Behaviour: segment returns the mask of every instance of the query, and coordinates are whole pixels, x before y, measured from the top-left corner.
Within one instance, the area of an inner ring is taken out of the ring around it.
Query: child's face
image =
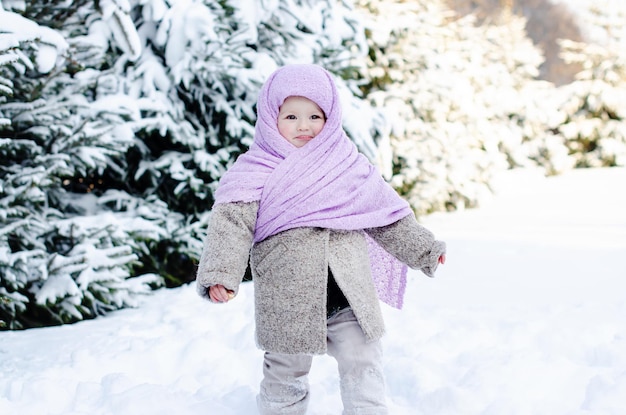
[[[287,140],[295,146],[299,148],[303,146],[316,136],[322,129],[325,124],[325,117],[324,113],[316,103],[304,97],[296,96],[291,96],[285,99],[285,100],[280,108],[277,123],[280,134]]]

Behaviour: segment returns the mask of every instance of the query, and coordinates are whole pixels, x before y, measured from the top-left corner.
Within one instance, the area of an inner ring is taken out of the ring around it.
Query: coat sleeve
[[[216,205],[212,211],[208,226],[202,254],[200,259],[196,278],[198,294],[209,300],[207,289],[211,286],[219,284],[236,293],[247,269],[253,238],[258,207],[258,202],[235,202]]]
[[[381,227],[365,229],[365,232],[375,241],[388,252],[402,262],[411,268],[420,270],[429,277],[433,277],[439,263],[438,261],[440,256],[446,253],[446,246],[444,242],[436,240],[433,233],[418,223],[414,215],[412,214],[389,225]]]

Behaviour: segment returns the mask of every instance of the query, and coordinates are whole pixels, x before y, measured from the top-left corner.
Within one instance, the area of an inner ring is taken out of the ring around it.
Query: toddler
[[[258,346],[264,351],[263,376],[257,400],[259,412],[264,415],[305,414],[310,397],[307,378],[314,355],[327,353],[337,360],[344,415],[363,414],[374,415],[387,414],[381,342],[384,326],[379,300],[401,308],[405,285],[407,265],[432,277],[438,265],[445,263],[445,244],[417,222],[411,208],[383,179],[376,169],[355,147],[342,129],[342,114],[335,84],[330,73],[318,65],[286,65],[274,72],[265,83],[258,98],[254,142],[248,151],[241,155],[220,181],[197,274],[198,293],[214,303],[226,303],[235,296],[249,263],[254,281],[256,337]]]

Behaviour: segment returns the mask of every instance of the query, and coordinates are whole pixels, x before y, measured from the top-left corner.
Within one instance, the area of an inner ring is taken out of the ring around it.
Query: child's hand
[[[443,255],[441,255],[438,259],[439,264],[445,264],[446,257],[444,253]]]
[[[234,298],[234,292],[226,289],[223,285],[216,285],[212,286],[208,289],[209,295],[212,301],[217,302],[227,302]]]

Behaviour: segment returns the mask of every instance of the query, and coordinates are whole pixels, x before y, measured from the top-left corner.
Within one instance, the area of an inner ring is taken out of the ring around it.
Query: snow
[[[624,28],[624,17],[626,13],[626,4],[621,0],[557,0],[553,3],[560,3],[565,5],[579,17],[584,34],[593,42],[605,43],[608,39],[614,39],[615,33],[615,28]],[[607,30],[607,27],[602,27],[603,23],[613,25],[613,29]],[[599,19],[598,15],[602,15]]]
[[[626,256],[626,168],[603,168],[571,171],[561,176],[546,178],[534,171],[510,171],[498,178],[495,197],[479,209],[434,214],[423,219],[423,223],[448,243],[448,260],[433,280],[412,271],[402,312],[383,305],[388,331],[384,339],[388,399],[391,415],[440,414],[542,414],[626,414]],[[238,297],[227,305],[212,305],[197,296],[193,284],[174,289],[161,290],[146,299],[139,308],[115,312],[98,319],[65,326],[0,333],[0,413],[27,415],[134,415],[138,414],[217,415],[255,415],[255,396],[260,381],[262,352],[255,348],[254,339],[252,284],[244,284]],[[341,403],[334,360],[327,356],[316,357],[310,377],[312,398],[309,415],[340,414]]]
[[[2,21],[2,40],[0,40],[0,50],[7,48],[11,45],[17,45],[19,42],[28,38],[41,40],[35,59],[37,66],[37,70],[41,73],[47,73],[53,69],[56,64],[57,59],[67,50],[68,45],[65,39],[58,33],[52,29],[37,24],[15,13],[6,12],[0,3],[0,21]]]

